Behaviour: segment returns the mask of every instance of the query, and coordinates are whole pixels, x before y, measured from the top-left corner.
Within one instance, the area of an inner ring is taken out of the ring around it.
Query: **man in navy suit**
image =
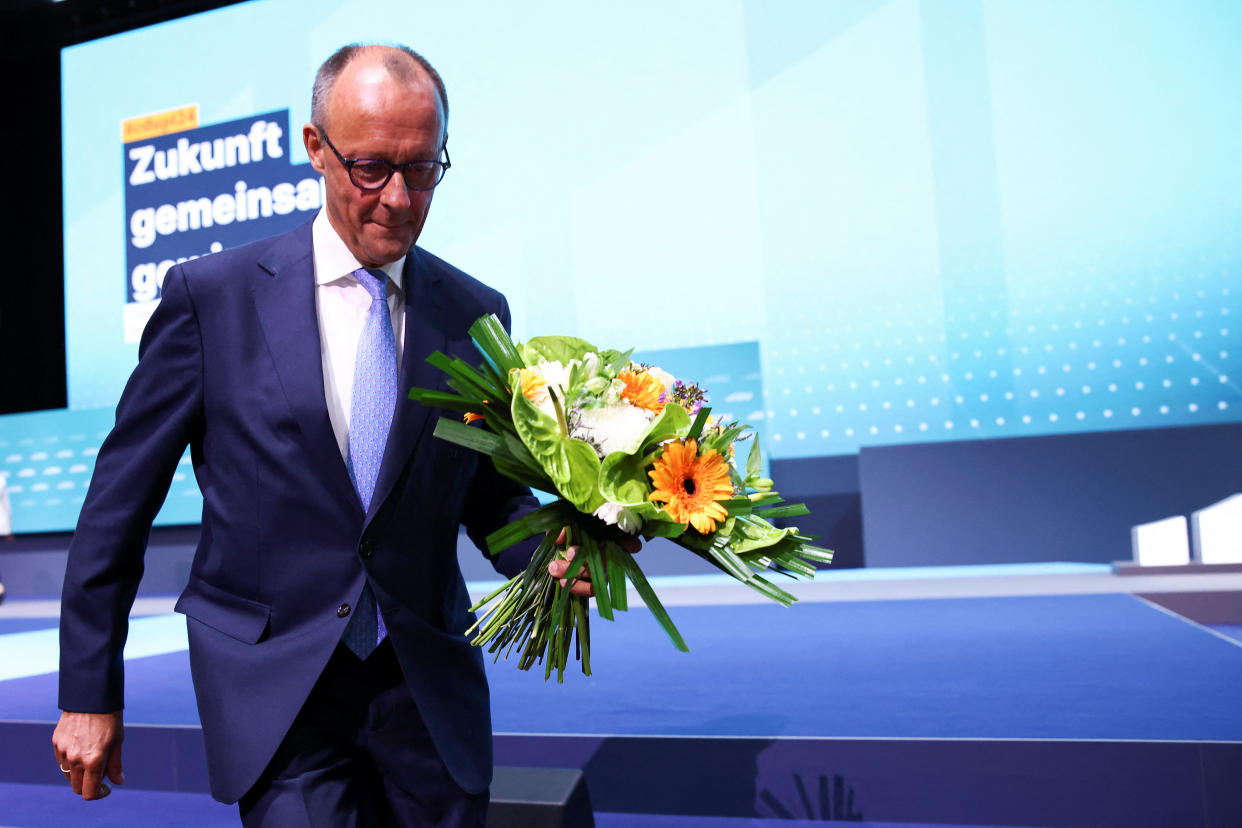
[[[173,267],[141,343],[140,359],[118,406],[116,426],[102,448],[70,550],[62,602],[60,720],[53,740],[56,757],[76,793],[93,800],[121,781],[123,648],[128,613],[141,575],[146,536],[186,444],[204,497],[201,539],[179,610],[187,616],[191,662],[214,797],[238,802],[245,825],[482,825],[492,767],[489,701],[481,655],[463,636],[473,617],[454,551],[459,524],[476,540],[536,506],[528,490],[497,474],[489,460],[431,436],[437,413],[407,399],[409,387],[435,387],[443,380],[424,360],[435,349],[478,363],[466,328],[487,312],[510,321],[503,296],[416,246],[437,184],[447,168],[447,102],[443,83],[428,62],[406,48],[363,46],[340,49],[318,71],[304,142],[312,164],[326,179],[326,203],[314,221],[290,233]],[[356,486],[349,415],[360,341],[373,300],[361,282],[370,274],[380,281],[400,365],[395,407],[368,509]],[[381,643],[362,659],[342,643],[361,622]],[[499,554],[494,565],[508,576],[529,560],[530,545]]]

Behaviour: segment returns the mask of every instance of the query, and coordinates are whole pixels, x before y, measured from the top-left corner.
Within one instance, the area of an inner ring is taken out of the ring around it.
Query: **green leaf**
[[[622,548],[618,547],[614,554],[619,560],[643,601],[678,650],[688,652],[689,648],[656,595],[641,569],[630,554]]]
[[[756,508],[769,505],[775,505],[784,501],[777,492],[772,491],[757,493],[757,494],[750,498],[753,506]]]
[[[488,376],[459,358],[451,358],[441,352],[437,351],[427,357],[427,362],[450,376],[449,384],[465,395],[480,400],[495,400],[505,396],[503,388],[496,385]]]
[[[542,411],[522,393],[514,393],[511,404],[511,413],[516,433],[534,458],[544,469],[553,481],[563,478],[567,471],[567,466],[554,471],[552,466],[558,462],[564,464],[565,460],[559,449],[564,438],[555,419]]]
[[[808,544],[801,544],[799,550],[799,554],[803,557],[808,559],[830,564],[834,556],[834,552],[830,550]]]
[[[555,501],[538,508],[488,535],[485,540],[489,553],[493,555],[520,541],[539,533],[557,530],[573,518],[573,511],[564,501]],[[541,550],[546,557],[546,550]]]
[[[813,578],[816,570],[814,566],[792,552],[788,554],[778,555],[771,558],[764,558],[759,568],[769,568],[792,577],[801,577],[809,579]]]
[[[642,532],[643,538],[675,538],[686,531],[686,525],[675,520],[655,503],[647,502],[630,506],[630,510],[642,520]]]
[[[507,376],[511,369],[523,367],[522,361],[508,333],[497,317],[493,313],[478,319],[469,329],[469,333],[479,351],[501,376]]]
[[[781,589],[760,576],[755,576],[746,582],[751,587],[762,594],[786,607],[788,607],[797,602],[797,598],[786,591]]]
[[[531,455],[557,489],[558,493],[583,511],[591,512],[604,502],[598,488],[600,461],[593,447],[583,441],[565,436],[556,422],[520,393],[514,395],[511,409],[516,432]]]
[[[643,502],[629,508],[643,521],[642,534],[647,538],[658,537],[676,538],[686,531],[686,525],[674,520],[661,508],[657,504],[650,502]]]
[[[589,676],[592,674],[590,662],[589,610],[585,601],[574,601],[573,610],[577,622],[579,653],[583,675]],[[558,681],[563,680],[558,674]]]
[[[613,620],[613,614],[608,580],[609,572],[605,559],[608,550],[612,544],[606,541],[601,545],[597,543],[584,532],[580,544],[581,549],[587,554],[592,583],[594,588],[597,607],[600,616],[608,620]]]
[[[686,439],[698,439],[707,420],[710,414],[711,408],[706,406],[701,406],[686,436]],[[680,408],[680,406],[675,407]]]
[[[613,452],[603,459],[599,474],[599,490],[605,500],[629,506],[646,503],[652,488],[648,483],[641,456],[622,452]]]
[[[454,360],[448,381],[448,385],[470,399],[475,399],[481,402],[487,402],[505,399],[507,395],[503,387],[495,385],[487,375],[476,371],[461,360]]]
[[[605,562],[608,569],[608,582],[610,590],[610,599],[613,609],[617,611],[628,611],[628,600],[625,569],[616,554],[606,556]]]
[[[479,452],[484,454],[491,455],[502,449],[503,441],[499,436],[479,428],[469,426],[461,422],[446,418],[439,418],[433,432],[434,436]]]
[[[625,369],[630,365],[633,349],[628,350],[623,352],[612,349],[607,349],[599,352],[599,356],[603,365],[607,371],[614,375],[620,371]]]
[[[700,443],[701,450],[714,449],[725,458],[730,458],[730,448],[737,440],[746,427],[741,425],[733,425],[719,432],[714,429],[707,430],[702,436]]]
[[[746,467],[746,479],[752,479],[760,475],[762,471],[762,459],[758,440],[757,436],[753,441],[748,457]]]
[[[479,412],[484,408],[481,403],[464,397],[458,394],[426,389],[412,388],[409,394],[410,399],[430,407],[437,407],[445,409],[464,412],[468,411]]]
[[[762,518],[754,515],[737,517],[729,542],[730,550],[739,555],[772,546],[782,540],[797,533],[796,528],[777,529]]]
[[[570,589],[578,578],[588,556],[582,555],[568,562],[568,566],[562,579],[567,581],[565,586],[560,586],[558,581],[556,612],[557,618],[564,618],[564,612],[569,603],[574,597]]]
[[[648,538],[663,537],[673,539],[679,538],[687,532],[687,526],[672,520],[658,520],[644,521],[642,528],[643,535]]]
[[[739,496],[726,499],[720,502],[726,510],[729,516],[749,515],[753,510],[753,504],[746,496]]]
[[[791,504],[786,506],[767,508],[755,511],[754,514],[767,520],[800,516],[810,514],[810,510],[803,504]]]
[[[556,486],[547,475],[542,466],[529,451],[515,433],[506,432],[503,437],[505,451],[496,453],[492,458],[512,465],[513,468],[521,469],[525,477],[513,479],[551,494],[559,496]],[[500,469],[501,462],[497,462],[497,468]]]
[[[638,449],[635,453],[639,455],[644,455],[648,453],[661,443],[671,439],[684,439],[691,426],[689,416],[680,405],[668,404],[663,410],[652,422],[644,433]]]
[[[559,362],[567,366],[574,359],[582,360],[587,353],[598,351],[592,344],[580,338],[568,336],[543,336],[530,339],[521,348],[527,365],[536,365],[540,359]]]
[[[730,575],[740,581],[747,582],[753,578],[754,574],[744,561],[723,544],[714,543],[706,549],[706,553],[725,571]]]
[[[591,445],[581,440],[566,438],[562,442],[561,451],[565,454],[568,477],[562,481],[554,479],[564,497],[584,512],[591,514],[604,503],[604,499],[600,493],[598,484],[600,468],[600,459]]]
[[[538,489],[552,495],[558,495],[556,487],[537,464],[527,464],[519,461],[506,451],[498,451],[492,455],[492,462],[500,473],[528,487]]]

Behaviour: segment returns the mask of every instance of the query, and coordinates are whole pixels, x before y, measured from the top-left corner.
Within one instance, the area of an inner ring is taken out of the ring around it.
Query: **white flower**
[[[570,426],[570,436],[591,443],[602,458],[615,451],[633,451],[654,417],[653,413],[621,401],[608,405],[574,410]]]
[[[649,366],[646,371],[660,381],[663,385],[666,392],[670,391],[673,387],[675,383],[675,377],[662,369],[655,366]]]
[[[602,361],[598,354],[594,352],[587,352],[583,357],[582,363],[583,371],[583,376],[590,378],[596,377],[597,375],[601,374],[603,366]]]
[[[594,511],[594,516],[608,524],[617,526],[621,531],[632,535],[638,532],[642,524],[641,518],[630,509],[620,504],[613,502],[606,502]]]
[[[569,366],[558,361],[541,360],[535,369],[547,383],[549,387],[554,389],[559,397],[563,400],[569,385],[569,378],[572,365],[577,361],[572,359]]]
[[[571,361],[571,366],[564,365],[559,361],[540,360],[536,366],[525,370],[534,373],[543,383],[531,385],[528,395],[530,401],[551,417],[556,418],[555,409],[548,389],[553,390],[564,406],[566,395],[566,391],[569,381],[570,368],[575,361]]]

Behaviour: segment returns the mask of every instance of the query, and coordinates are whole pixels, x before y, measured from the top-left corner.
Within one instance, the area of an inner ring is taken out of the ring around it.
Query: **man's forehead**
[[[333,115],[346,117],[357,112],[369,109],[385,109],[404,105],[415,106],[423,102],[429,103],[435,108],[440,119],[444,118],[443,105],[433,81],[422,68],[413,63],[413,71],[395,74],[387,61],[371,59],[363,63],[361,58],[347,66],[332,89],[327,108],[331,119]]]
[[[386,86],[403,87],[414,90],[435,92],[435,84],[427,71],[408,55],[396,49],[372,47],[358,56],[343,69],[336,86]]]

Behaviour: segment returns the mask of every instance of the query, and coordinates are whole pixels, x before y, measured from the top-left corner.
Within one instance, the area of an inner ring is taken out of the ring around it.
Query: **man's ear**
[[[325,167],[323,156],[327,150],[317,127],[311,123],[306,123],[303,128],[303,141],[310,162],[314,170],[321,174],[325,174]]]

